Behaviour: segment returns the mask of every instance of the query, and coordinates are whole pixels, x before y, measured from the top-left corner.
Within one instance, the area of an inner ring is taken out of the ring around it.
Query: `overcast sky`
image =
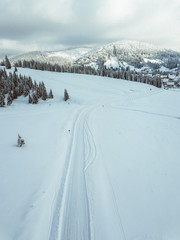
[[[4,0],[0,0],[0,52],[11,51],[55,50],[61,49],[63,45],[70,46],[81,46],[95,44],[105,44],[113,41],[126,40],[134,40],[143,41],[160,46],[169,48],[180,51],[180,0],[90,0]]]

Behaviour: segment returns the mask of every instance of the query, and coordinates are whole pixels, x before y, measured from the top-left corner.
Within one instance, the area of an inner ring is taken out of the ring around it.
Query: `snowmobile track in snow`
[[[86,178],[86,172],[89,167],[95,159],[96,153],[95,143],[93,141],[93,148],[91,147],[92,141],[92,134],[89,129],[87,121],[87,116],[91,109],[90,109],[82,109],[78,114],[76,118],[72,132],[72,137],[68,148],[68,152],[66,158],[66,165],[64,171],[64,175],[61,182],[58,195],[56,198],[56,202],[53,213],[53,218],[50,231],[49,240],[85,240],[93,240],[92,217],[90,211]],[[89,153],[86,161],[85,146],[85,133],[88,143]]]

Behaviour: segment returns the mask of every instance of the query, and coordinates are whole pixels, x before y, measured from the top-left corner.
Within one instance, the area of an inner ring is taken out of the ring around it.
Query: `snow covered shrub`
[[[22,147],[25,143],[24,138],[23,140],[19,134],[18,133],[18,138],[17,143],[18,147]]]

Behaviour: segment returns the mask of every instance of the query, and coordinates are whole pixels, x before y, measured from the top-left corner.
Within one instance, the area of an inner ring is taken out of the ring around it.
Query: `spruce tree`
[[[48,97],[47,94],[46,88],[43,82],[42,83],[42,100],[44,100],[44,102],[47,98]]]
[[[27,101],[31,104],[33,100],[30,94],[29,95],[29,101]]]
[[[9,93],[7,99],[7,105],[11,105],[13,100],[12,97],[11,93]]]
[[[22,63],[20,59],[18,62],[18,67],[22,67]]]
[[[3,60],[0,65],[1,66],[5,66],[5,64],[4,60]]]
[[[17,86],[18,87],[14,87],[13,92],[13,99],[17,99],[17,98],[19,95],[19,87]]]
[[[38,98],[42,97],[42,92],[39,84],[39,87],[37,87],[36,91]]]
[[[4,107],[5,103],[5,98],[4,94],[0,92],[0,107]]]
[[[6,69],[11,69],[11,64],[7,56],[5,56],[5,65]]]
[[[38,97],[36,93],[33,93],[32,98],[32,104],[37,104],[38,102]]]
[[[67,101],[69,99],[69,95],[66,89],[64,91],[64,101]]]
[[[53,98],[54,98],[51,88],[49,94],[48,98],[52,99]]]
[[[28,85],[25,85],[23,91],[24,97],[27,97],[29,94],[29,90],[30,92],[29,87]]]

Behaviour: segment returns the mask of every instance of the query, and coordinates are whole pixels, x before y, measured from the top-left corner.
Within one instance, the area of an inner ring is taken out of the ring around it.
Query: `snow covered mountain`
[[[77,61],[78,64],[88,64],[93,66],[93,64],[102,65],[107,65],[113,67],[122,66],[126,67],[128,65],[136,67],[134,68],[148,67],[153,69],[162,66],[169,68],[175,68],[180,65],[180,53],[167,49],[160,48],[153,45],[141,42],[133,41],[120,41],[105,45],[89,52],[84,55],[79,59]]]
[[[75,64],[84,65],[89,65],[95,68],[106,66],[106,68],[115,67],[122,67],[126,68],[128,66],[133,69],[140,69],[144,67],[154,70],[155,69],[161,69],[162,67],[166,70],[178,68],[180,71],[180,52],[176,52],[171,50],[157,47],[153,45],[141,42],[133,41],[120,41],[104,45],[100,47],[92,48],[88,47],[82,48],[73,48],[65,49],[60,51],[48,52],[32,52],[19,55],[9,58],[13,64],[19,60],[33,60],[41,62],[46,62],[54,64],[57,63],[61,65],[71,65]]]

